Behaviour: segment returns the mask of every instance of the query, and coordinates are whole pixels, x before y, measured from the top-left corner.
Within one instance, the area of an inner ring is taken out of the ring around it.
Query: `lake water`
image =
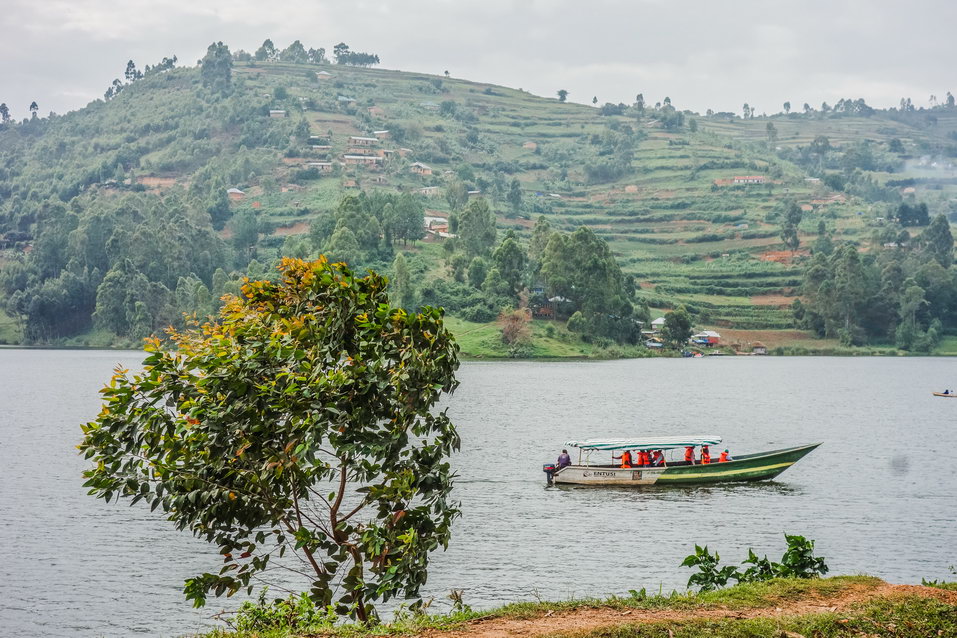
[[[466,363],[458,373],[462,384],[449,409],[462,434],[463,450],[454,460],[459,476],[456,491],[464,509],[448,552],[435,554],[427,591],[443,609],[449,589],[464,589],[465,602],[478,608],[515,600],[624,593],[631,589],[682,589],[691,571],[678,565],[697,542],[719,551],[726,561],[741,561],[750,546],[777,559],[784,550],[783,531],[813,538],[835,574],[870,573],[894,582],[913,583],[925,578],[948,578],[957,545],[957,426],[957,402],[931,397],[931,390],[957,387],[957,358],[724,358],[565,363]],[[181,595],[184,578],[219,567],[215,550],[172,527],[146,506],[109,505],[85,495],[80,475],[85,463],[74,450],[81,437],[78,425],[98,413],[98,391],[116,363],[135,368],[142,357],[134,352],[0,350],[0,635],[87,636],[180,635],[216,624],[209,617],[227,602],[213,599],[205,610],[193,610]],[[824,445],[772,482],[721,487],[628,489],[546,488],[541,464],[555,459],[565,439],[642,434],[721,434],[733,455],[822,440]]]

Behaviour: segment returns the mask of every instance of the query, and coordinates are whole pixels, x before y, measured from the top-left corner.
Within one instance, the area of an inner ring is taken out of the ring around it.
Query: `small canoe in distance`
[[[933,396],[948,398],[957,398],[957,393],[951,393],[933,392]]]
[[[655,467],[650,466],[623,468],[610,465],[570,465],[555,471],[552,479],[555,484],[567,484],[601,486],[636,486],[698,484],[769,480],[776,477],[789,467],[818,447],[820,442],[808,445],[788,448],[753,454],[737,455],[733,460],[721,463],[699,464],[678,463]]]

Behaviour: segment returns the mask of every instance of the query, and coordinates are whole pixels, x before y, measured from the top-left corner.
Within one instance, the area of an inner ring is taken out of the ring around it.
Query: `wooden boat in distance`
[[[957,398],[957,393],[953,393],[933,392],[933,396],[949,398]]]
[[[602,486],[636,486],[696,484],[768,480],[774,478],[820,445],[819,443],[752,454],[737,455],[725,463],[715,460],[708,464],[667,461],[661,466],[637,466],[625,468],[614,464],[595,464],[590,462],[591,453],[601,450],[620,453],[626,450],[671,450],[680,448],[718,445],[722,439],[717,436],[691,436],[687,437],[656,437],[629,439],[601,439],[565,442],[565,447],[577,447],[580,451],[578,463],[558,469],[545,465],[549,483]]]

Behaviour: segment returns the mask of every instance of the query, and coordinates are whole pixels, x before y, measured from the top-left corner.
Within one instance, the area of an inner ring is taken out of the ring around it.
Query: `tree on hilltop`
[[[258,61],[271,61],[275,59],[277,54],[276,48],[271,40],[267,38],[254,54],[255,59]]]
[[[562,103],[566,102],[569,93],[566,89],[561,89],[557,91],[558,100]]]
[[[228,47],[222,41],[210,44],[205,55],[202,59],[200,65],[200,73],[203,85],[211,90],[226,93],[231,87],[232,57]]]
[[[0,105],[0,123],[5,123],[9,122],[11,118],[10,115],[9,108],[5,102]]]
[[[412,314],[389,304],[386,279],[374,273],[358,278],[345,265],[284,259],[279,282],[254,281],[244,284],[242,297],[229,297],[217,321],[170,334],[170,345],[149,339],[143,372],[132,375],[119,368],[103,392],[105,404],[97,418],[84,426],[81,450],[91,464],[84,474],[90,494],[108,501],[125,498],[161,509],[178,530],[188,530],[216,546],[225,563],[217,573],[205,573],[186,580],[185,597],[202,607],[208,595],[234,594],[270,569],[272,557],[295,553],[315,604],[368,623],[376,619],[375,602],[398,597],[415,598],[426,579],[430,552],[447,545],[458,506],[450,500],[453,474],[447,457],[459,447],[459,436],[445,412],[433,409],[443,394],[455,391],[458,348],[435,308]]]

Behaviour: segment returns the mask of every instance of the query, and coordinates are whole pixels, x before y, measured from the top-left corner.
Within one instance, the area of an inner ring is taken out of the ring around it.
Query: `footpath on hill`
[[[868,583],[856,583],[833,593],[810,592],[806,595],[795,599],[762,601],[758,607],[748,607],[737,604],[704,604],[688,609],[647,609],[598,606],[563,610],[550,610],[524,618],[504,617],[478,618],[451,629],[428,629],[415,634],[424,638],[510,638],[516,636],[579,635],[614,636],[641,635],[675,636],[680,635],[696,635],[696,621],[745,621],[749,619],[783,619],[827,614],[839,635],[957,636],[957,626],[940,629],[925,615],[915,615],[916,620],[902,620],[891,611],[899,607],[913,608],[916,602],[942,603],[943,614],[957,620],[957,591],[921,586],[888,584],[875,579]],[[782,622],[771,635],[793,638],[803,638],[804,634],[791,630]],[[711,627],[705,634],[715,636],[740,634],[726,634],[717,627]],[[641,628],[653,624],[659,632],[646,634]],[[859,629],[862,620],[867,623],[872,632]],[[879,608],[884,611],[872,614],[869,610]],[[815,631],[814,635],[834,635]],[[765,635],[748,633],[740,635]]]

